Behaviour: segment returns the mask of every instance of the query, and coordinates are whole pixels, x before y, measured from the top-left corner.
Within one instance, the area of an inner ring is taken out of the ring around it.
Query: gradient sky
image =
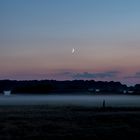
[[[139,62],[140,54],[140,0],[0,0],[0,79],[16,79],[20,80],[39,79],[50,79],[65,80],[82,79],[109,80],[120,81],[129,85],[133,84],[140,83],[140,60]],[[72,48],[75,48],[75,53],[71,54]]]

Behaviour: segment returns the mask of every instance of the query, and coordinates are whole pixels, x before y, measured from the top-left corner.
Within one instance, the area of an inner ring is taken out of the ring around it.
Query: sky
[[[0,0],[0,79],[31,80],[49,79],[64,80],[73,80],[77,79],[90,80],[92,79],[106,81],[119,81],[125,84],[132,85],[140,83],[140,64],[139,60],[140,56],[140,0]],[[76,49],[74,53],[72,53],[72,48]]]

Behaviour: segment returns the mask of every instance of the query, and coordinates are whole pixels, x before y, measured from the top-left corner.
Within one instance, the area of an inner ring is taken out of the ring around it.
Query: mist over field
[[[15,95],[5,96],[1,95],[0,98],[0,105],[45,105],[64,106],[79,106],[84,107],[82,106],[89,107],[87,106],[92,107],[102,108],[103,104],[103,101],[105,101],[105,106],[108,107],[140,107],[140,96],[126,95],[69,95],[71,94],[67,95],[46,95],[22,95],[18,94],[20,95]]]

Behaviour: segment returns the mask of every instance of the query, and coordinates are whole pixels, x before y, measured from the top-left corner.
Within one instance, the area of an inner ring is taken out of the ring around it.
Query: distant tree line
[[[25,81],[7,80],[0,80],[0,93],[1,93],[5,90],[11,90],[13,94],[14,92],[15,94],[22,93],[26,94],[30,93],[37,94],[39,93],[41,94],[54,93],[73,93],[78,92],[76,93],[87,92],[96,92],[97,88],[102,94],[108,93],[115,94],[124,94],[122,93],[129,94],[140,94],[140,84],[138,84],[134,86],[129,87],[119,82],[109,81],[111,82],[104,81],[106,82],[102,81],[86,80],[87,81],[81,80],[65,81],[47,80],[43,80],[37,81],[39,80]]]

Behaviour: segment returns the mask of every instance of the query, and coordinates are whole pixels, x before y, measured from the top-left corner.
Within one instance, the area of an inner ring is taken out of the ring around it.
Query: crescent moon
[[[72,50],[72,53],[76,52],[75,51],[74,47]]]

